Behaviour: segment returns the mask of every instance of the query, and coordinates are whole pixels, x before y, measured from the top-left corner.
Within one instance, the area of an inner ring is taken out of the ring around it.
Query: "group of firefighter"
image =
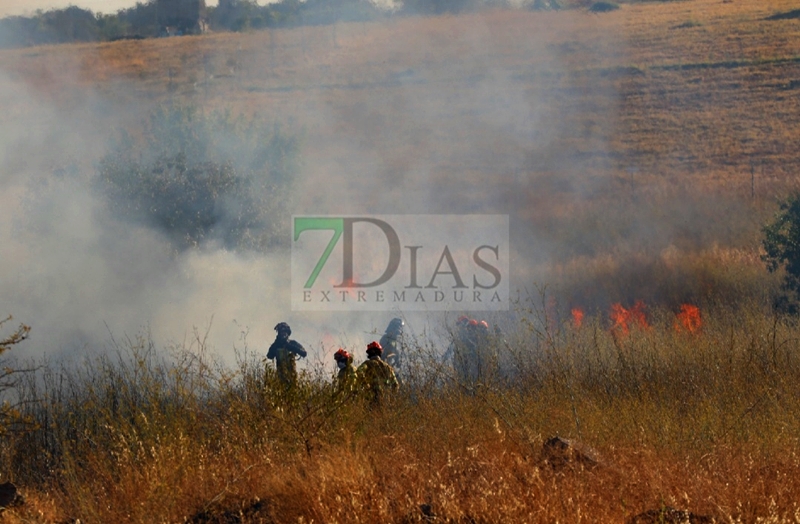
[[[356,368],[353,355],[341,347],[333,354],[338,370],[335,379],[337,390],[349,392],[365,391],[374,402],[379,403],[384,395],[399,388],[400,384],[396,373],[403,365],[402,339],[405,323],[402,318],[392,318],[379,341],[371,341],[366,348],[367,359]],[[473,385],[490,370],[495,363],[488,352],[490,332],[488,323],[461,315],[456,322],[451,343],[442,358],[443,362],[451,362],[457,379],[464,385]],[[297,380],[296,359],[306,357],[307,353],[301,344],[290,338],[292,332],[288,323],[282,322],[275,326],[276,338],[268,350],[267,359],[274,360],[279,380],[287,386],[293,385]]]

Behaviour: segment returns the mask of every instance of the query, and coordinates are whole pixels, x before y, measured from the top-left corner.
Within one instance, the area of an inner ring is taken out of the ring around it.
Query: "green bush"
[[[283,132],[279,126],[267,125],[260,121],[233,117],[228,113],[205,114],[191,106],[170,105],[155,109],[144,124],[142,138],[136,139],[131,132],[123,132],[116,137],[98,166],[100,186],[110,209],[119,217],[143,222],[164,232],[179,250],[213,241],[231,249],[261,249],[280,242],[287,215],[293,178],[296,173],[299,143],[297,137]]]
[[[595,13],[601,13],[610,12],[619,9],[619,5],[615,3],[603,1],[593,3],[589,8],[589,11]]]
[[[761,258],[766,262],[769,272],[784,271],[783,287],[784,293],[779,299],[776,306],[780,309],[793,314],[797,314],[800,295],[800,193],[791,196],[780,205],[779,211],[771,222],[763,228],[764,237],[763,242],[765,253]]]

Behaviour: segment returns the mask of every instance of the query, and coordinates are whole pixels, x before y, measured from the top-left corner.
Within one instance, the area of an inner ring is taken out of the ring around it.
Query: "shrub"
[[[17,424],[23,420],[15,404],[4,399],[0,406],[0,436],[4,435]],[[22,323],[13,333],[0,339],[0,356],[13,346],[21,342],[27,338],[31,328]],[[16,376],[23,371],[3,365],[4,361],[0,360],[0,395],[3,395],[16,386]],[[5,319],[0,321],[0,328],[13,318],[10,316]]]
[[[555,10],[562,9],[563,6],[561,4],[558,0],[535,0],[529,4],[528,3],[529,9],[536,11],[547,10]]]
[[[761,259],[766,262],[769,272],[785,271],[783,282],[784,293],[775,305],[780,309],[794,314],[798,313],[798,297],[800,297],[800,194],[796,194],[789,197],[785,202],[781,203],[779,210],[772,222],[766,225],[763,229],[764,236],[763,245],[765,252]]]
[[[674,25],[674,29],[685,29],[697,27],[701,27],[703,26],[702,22],[701,22],[694,20],[688,20],[684,22],[675,26]]]
[[[205,114],[190,106],[170,105],[155,109],[144,125],[143,138],[136,140],[130,133],[122,132],[114,141],[98,166],[100,187],[111,210],[120,217],[144,222],[164,232],[180,250],[210,241],[217,242],[228,248],[259,249],[278,243],[286,215],[293,178],[297,169],[298,138],[283,132],[280,127],[233,117],[228,113]]]
[[[593,13],[601,13],[610,12],[619,9],[619,5],[611,2],[600,1],[594,3],[589,7],[589,11]]]
[[[764,19],[771,21],[781,20],[800,19],[800,9],[795,9],[790,11],[786,12],[777,13]]]

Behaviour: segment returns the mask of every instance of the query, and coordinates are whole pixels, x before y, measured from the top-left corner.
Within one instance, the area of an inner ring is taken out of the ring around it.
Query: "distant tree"
[[[530,9],[538,11],[541,10],[553,10],[562,9],[562,6],[559,0],[534,0],[533,2],[528,4]]]
[[[109,15],[97,15],[97,27],[99,39],[105,41],[114,40],[135,35],[128,24],[115,14]]]
[[[63,43],[80,41],[85,42],[97,40],[99,34],[96,16],[90,11],[75,6],[71,6],[64,9],[49,11],[43,15],[43,21],[53,36],[53,42],[58,43]]]
[[[766,262],[769,272],[781,270],[785,271],[783,286],[784,293],[776,303],[777,308],[790,313],[797,314],[800,310],[800,247],[800,194],[794,194],[781,204],[778,212],[773,220],[763,228],[764,237],[763,242],[765,253],[761,258]]]
[[[374,3],[367,0],[307,0],[302,4],[303,18],[307,24],[330,24],[339,21],[360,21],[373,19],[377,17],[381,12]]]
[[[406,14],[413,14],[432,15],[448,13],[457,13],[472,10],[480,3],[480,0],[403,0],[402,12]]]
[[[182,34],[195,34],[201,32],[202,22],[206,16],[206,9],[205,0],[155,0],[159,29],[162,33],[168,28],[172,28]]]
[[[260,121],[235,118],[226,113],[206,115],[193,106],[170,105],[155,109],[145,124],[143,139],[137,141],[125,132],[118,136],[98,165],[100,187],[107,200],[110,210],[122,218],[139,221],[166,233],[178,250],[215,242],[232,249],[262,249],[281,242],[288,227],[286,223],[290,210],[292,182],[297,169],[298,139]]]
[[[137,2],[135,6],[130,8],[124,9],[117,12],[117,16],[121,24],[128,28],[131,34],[147,37],[154,37],[159,35],[159,27],[157,17],[157,10],[155,2],[151,2],[145,3]]]
[[[589,12],[596,13],[604,13],[614,11],[619,9],[621,7],[619,5],[613,2],[602,1],[598,1],[591,4],[588,8]]]
[[[217,7],[209,10],[209,23],[211,28],[216,30],[243,31],[251,29],[259,29],[274,25],[274,18],[272,15],[271,5],[265,6],[259,6],[254,0],[220,0]]]
[[[0,20],[0,47],[18,47],[32,45],[63,43],[79,41],[85,42],[98,40],[99,34],[97,20],[91,11],[72,6],[65,9],[45,11],[38,10],[32,17],[10,17]]]
[[[3,398],[4,394],[12,389],[16,386],[16,377],[24,371],[12,368],[2,359],[0,359],[0,436],[2,436],[7,432],[17,423],[22,422],[22,416],[15,405],[13,401]],[[0,355],[6,352],[14,345],[18,344],[26,339],[30,333],[31,327],[21,324],[16,330],[9,335],[0,335]],[[10,316],[5,319],[0,321],[0,328],[13,318]]]
[[[306,4],[300,0],[284,0],[280,2],[266,6],[269,10],[271,14],[271,18],[275,21],[276,25],[283,26],[296,26],[301,24],[303,20],[302,12]]]
[[[7,48],[20,47],[34,44],[33,35],[35,31],[36,22],[34,19],[20,16],[14,16],[0,19],[0,48]]]

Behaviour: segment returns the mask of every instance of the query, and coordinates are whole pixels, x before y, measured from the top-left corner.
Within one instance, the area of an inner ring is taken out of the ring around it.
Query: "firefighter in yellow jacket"
[[[357,381],[357,373],[353,363],[353,357],[345,350],[341,348],[333,355],[336,362],[338,371],[335,384],[337,392],[347,394],[352,393],[355,389]]]
[[[399,384],[393,369],[391,365],[381,359],[381,355],[383,351],[382,347],[378,342],[374,341],[367,346],[367,353],[368,359],[359,366],[357,370],[358,380],[361,389],[366,392],[374,404],[379,404],[387,391],[394,391],[398,389]]]

